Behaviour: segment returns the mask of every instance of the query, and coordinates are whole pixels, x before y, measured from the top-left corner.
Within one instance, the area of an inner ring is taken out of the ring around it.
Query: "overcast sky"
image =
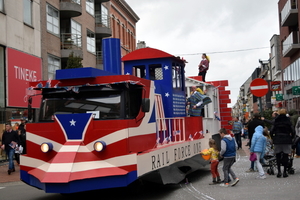
[[[270,48],[270,40],[274,34],[279,34],[278,5],[278,0],[175,0],[125,0],[140,18],[137,24],[137,41],[145,41],[148,47],[159,49],[176,56],[184,57],[188,62],[186,66],[186,76],[196,76],[198,73],[198,65],[201,60],[201,54],[206,52],[210,59],[210,68],[206,76],[206,81],[221,80],[229,80],[229,85],[226,89],[231,91],[231,102],[230,107],[236,103],[240,86],[250,77],[255,68],[259,66],[259,59],[266,60],[269,58]]]

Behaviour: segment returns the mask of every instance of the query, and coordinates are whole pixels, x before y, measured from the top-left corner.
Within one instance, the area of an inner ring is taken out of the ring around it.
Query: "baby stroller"
[[[266,155],[264,156],[265,164],[264,162],[263,167],[266,167],[267,170],[266,170],[269,175],[274,175],[275,173],[276,168],[277,170],[277,166],[276,157],[271,155]]]
[[[265,157],[264,155],[265,163],[266,164],[262,164],[264,165],[262,166],[267,168],[267,170],[266,170],[269,175],[273,175],[275,174],[275,170],[277,170],[277,164],[276,157],[271,155],[266,155]],[[295,169],[293,167],[293,161],[294,153],[291,153],[289,156],[288,160],[287,169],[288,174],[293,174],[295,173]]]

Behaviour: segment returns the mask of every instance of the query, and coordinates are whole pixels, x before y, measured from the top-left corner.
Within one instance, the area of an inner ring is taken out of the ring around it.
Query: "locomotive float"
[[[21,180],[27,184],[38,188],[50,193],[72,193],[91,190],[119,187],[125,187],[138,180],[144,180],[158,182],[165,184],[178,183],[184,179],[186,175],[208,164],[199,154],[202,149],[207,147],[209,132],[217,133],[221,123],[214,113],[207,122],[201,117],[188,117],[186,111],[186,99],[189,94],[186,90],[186,81],[196,85],[202,82],[191,78],[186,78],[184,73],[185,61],[163,51],[151,48],[139,49],[130,53],[122,58],[123,68],[120,62],[113,63],[120,58],[120,53],[111,45],[104,46],[106,52],[117,51],[117,53],[104,54],[104,70],[92,68],[85,68],[56,70],[56,80],[40,81],[30,83],[30,90],[36,91],[41,97],[40,111],[37,118],[27,125],[27,154],[21,156]],[[218,87],[211,84],[202,83],[207,89],[207,94],[203,96],[203,107],[211,107],[205,110],[207,114],[220,112]],[[118,40],[109,40],[108,44],[114,42],[118,46]]]

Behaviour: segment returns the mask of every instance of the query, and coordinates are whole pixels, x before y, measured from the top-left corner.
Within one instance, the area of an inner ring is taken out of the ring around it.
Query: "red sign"
[[[41,80],[42,76],[41,67],[41,58],[36,57],[7,47],[7,107],[19,107],[26,108],[28,103],[27,103],[29,92],[28,94],[29,82],[32,81],[36,81]],[[33,101],[32,108],[38,108],[40,103],[41,96],[33,97]]]
[[[272,81],[271,84],[270,90],[273,91],[281,91],[281,81]]]
[[[261,97],[267,94],[269,90],[268,84],[266,80],[259,78],[257,78],[253,80],[250,85],[250,89],[252,94],[257,97]]]

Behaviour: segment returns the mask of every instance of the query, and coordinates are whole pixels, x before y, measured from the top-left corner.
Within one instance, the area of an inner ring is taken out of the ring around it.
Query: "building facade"
[[[28,96],[33,94],[28,88],[28,81],[55,79],[55,70],[67,68],[69,59],[73,56],[80,59],[83,67],[91,67],[103,69],[102,48],[102,39],[111,37],[120,39],[121,45],[121,57],[136,49],[136,24],[140,18],[137,15],[126,2],[125,0],[49,0],[45,1],[39,0],[0,0],[0,113],[0,124],[13,119],[19,119],[22,117],[27,117],[27,102]],[[37,108],[40,106],[36,103],[32,107]]]
[[[288,110],[295,109],[298,111],[300,110],[300,51],[299,22],[300,18],[299,11],[300,0],[281,0],[278,2],[279,10],[280,38],[281,54],[281,62],[283,82],[283,97],[282,106]]]

